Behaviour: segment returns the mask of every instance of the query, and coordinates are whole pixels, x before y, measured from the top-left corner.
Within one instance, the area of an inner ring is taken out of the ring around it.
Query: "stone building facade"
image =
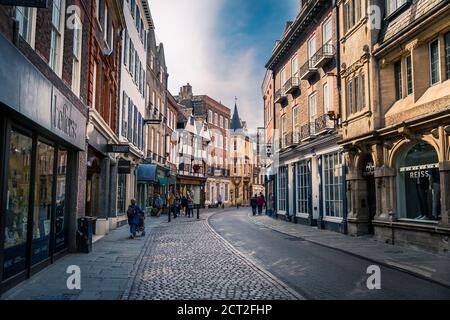
[[[447,1],[433,0],[429,1],[415,0],[399,5],[391,4],[385,8],[383,2],[372,2],[381,8],[384,13],[381,29],[368,32],[365,24],[368,18],[363,16],[360,26],[343,34],[342,45],[353,50],[342,50],[342,70],[343,82],[361,69],[366,73],[366,90],[363,96],[368,106],[354,113],[346,90],[344,102],[343,140],[341,144],[345,149],[350,175],[348,179],[349,217],[349,232],[356,235],[374,233],[375,237],[393,244],[414,246],[446,253],[449,249],[449,195],[450,185],[449,159],[450,57],[450,5]],[[345,12],[341,4],[341,16]],[[346,84],[345,89],[352,89]]]

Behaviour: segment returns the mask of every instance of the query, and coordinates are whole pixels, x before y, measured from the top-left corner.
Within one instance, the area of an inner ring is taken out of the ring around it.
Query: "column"
[[[113,161],[115,162],[111,164],[110,169],[110,187],[109,191],[110,195],[110,201],[109,206],[108,217],[116,217],[117,215],[117,195],[118,187],[117,189],[118,183],[118,165],[117,161]]]
[[[104,157],[101,161],[101,180],[99,200],[99,211],[96,217],[103,218],[107,218],[108,216],[109,205],[110,195],[109,193],[110,189],[110,161],[109,157]]]
[[[443,227],[450,228],[450,161],[440,162],[440,176],[441,208],[441,219],[438,224]]]

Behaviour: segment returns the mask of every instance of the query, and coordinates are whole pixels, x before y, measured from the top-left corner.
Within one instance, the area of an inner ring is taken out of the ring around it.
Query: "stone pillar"
[[[107,218],[108,216],[109,205],[110,197],[110,161],[109,157],[104,157],[106,158],[102,158],[100,166],[101,168],[101,179],[99,201],[99,212],[97,213],[97,217],[102,218]]]
[[[439,225],[443,227],[450,228],[450,161],[440,162],[439,168],[440,166],[440,175],[441,209],[441,219]]]
[[[66,197],[68,200],[67,204],[68,215],[67,228],[68,246],[69,252],[76,252],[76,241],[77,219],[85,215],[86,178],[86,160],[87,156],[85,151],[78,152],[68,152],[67,166]]]
[[[110,191],[109,189],[110,194],[109,213],[108,217],[116,217],[117,215],[117,200],[118,172],[118,165],[117,161],[113,161],[115,162],[111,164],[110,169]]]
[[[397,210],[396,205],[397,201],[396,196],[397,196],[396,187],[396,174],[395,169],[384,167],[376,168],[375,173],[376,195],[376,211],[375,220],[391,221],[391,216],[393,213],[394,217]]]

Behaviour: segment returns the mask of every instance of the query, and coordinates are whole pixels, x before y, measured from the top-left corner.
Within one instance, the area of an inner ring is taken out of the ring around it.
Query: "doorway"
[[[366,181],[366,206],[368,218],[368,233],[372,235],[374,234],[374,230],[373,221],[375,217],[376,213],[376,194],[375,179],[374,174],[375,168],[373,160],[371,156],[368,156],[364,163],[363,170],[362,174]]]

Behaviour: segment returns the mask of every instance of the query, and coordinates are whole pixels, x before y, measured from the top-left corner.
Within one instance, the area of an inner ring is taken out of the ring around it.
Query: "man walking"
[[[250,204],[252,208],[252,211],[254,217],[256,215],[257,205],[257,195],[255,194],[250,200]]]
[[[262,214],[262,210],[265,203],[265,199],[262,193],[260,193],[260,194],[256,200],[257,202],[258,210],[258,214],[260,215]]]
[[[136,201],[135,199],[131,199],[131,203],[129,206],[127,211],[128,223],[130,226],[130,239],[135,239],[136,237],[136,230],[139,223],[140,215],[143,215],[144,213],[138,205],[136,205]]]

